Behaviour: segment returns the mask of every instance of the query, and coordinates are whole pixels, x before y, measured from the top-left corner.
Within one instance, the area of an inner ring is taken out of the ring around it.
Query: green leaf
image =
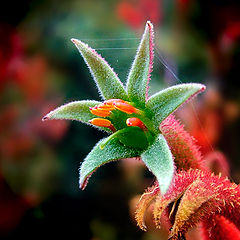
[[[80,178],[79,182],[80,184],[80,188],[84,189],[86,187],[87,183],[88,180],[91,175],[96,169],[104,164],[112,161],[126,158],[135,157],[139,156],[139,152],[135,150],[132,148],[127,147],[120,143],[118,139],[116,138],[110,139],[108,142],[108,138],[112,138],[111,137],[110,135],[109,137],[104,139],[97,143],[97,144],[92,150],[86,157],[80,168]],[[102,144],[104,143],[107,142],[107,144],[102,148]]]
[[[146,98],[148,87],[148,83],[150,79],[150,73],[152,69],[153,57],[153,27],[151,23],[147,22],[145,29],[145,31],[142,37],[139,47],[128,77],[127,84],[127,90],[130,101],[137,102],[141,103],[145,105]]]
[[[96,83],[101,95],[102,95],[104,99],[118,99],[128,100],[128,98],[125,90],[122,84],[117,75],[109,65],[95,50],[91,48],[86,44],[76,39],[72,39],[72,41],[76,46],[84,59],[84,60],[89,68],[92,75]]]
[[[82,101],[76,101],[68,103],[57,108],[49,113],[42,119],[43,121],[47,120],[60,119],[71,120],[75,120],[80,121],[84,123],[89,124],[88,121],[96,117],[96,116],[91,113],[89,109],[90,107],[94,107],[102,102],[88,100],[84,100]],[[98,127],[96,128],[110,132],[111,132],[108,128]]]
[[[154,125],[156,130],[158,130],[159,126],[160,123],[168,116],[173,112],[182,104],[196,95],[200,92],[204,90],[205,90],[205,86],[201,84],[190,83],[188,84],[181,84],[170,87],[161,91],[157,93],[151,97],[150,98],[146,105],[147,108],[150,109],[153,114],[154,115],[152,121],[153,119]]]
[[[173,158],[171,152],[165,139],[161,133],[156,139],[152,145],[150,145],[148,149],[141,155],[141,157],[143,161],[151,172],[156,176],[162,194],[166,193],[169,187],[173,177],[174,171],[174,167]]]

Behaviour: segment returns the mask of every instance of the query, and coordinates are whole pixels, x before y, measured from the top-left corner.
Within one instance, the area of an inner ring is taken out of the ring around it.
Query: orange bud
[[[89,119],[89,123],[90,123],[96,126],[100,127],[104,127],[108,128],[112,131],[115,132],[116,130],[114,126],[112,124],[110,120],[101,118],[95,118],[90,120]]]
[[[104,117],[106,117],[110,115],[112,113],[108,110],[105,110],[99,109],[96,107],[92,108],[90,108],[91,113],[97,116]]]
[[[112,125],[111,121],[107,119],[99,118],[94,118],[90,120],[89,119],[89,123],[90,123],[96,126],[103,127],[110,127],[108,126]]]
[[[147,129],[143,122],[138,118],[134,118],[136,117],[132,118],[128,118],[126,121],[127,126],[137,126],[141,128],[143,130],[147,130]]]
[[[113,104],[115,107],[117,109],[128,114],[137,113],[138,113],[138,109],[137,109],[128,103],[127,102],[123,102],[115,101],[117,102],[113,102]]]

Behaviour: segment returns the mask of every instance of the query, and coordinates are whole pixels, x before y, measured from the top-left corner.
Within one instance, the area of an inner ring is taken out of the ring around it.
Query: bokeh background
[[[210,0],[70,0],[66,1],[46,0],[24,0],[22,1],[6,1],[0,11],[0,239],[35,238],[52,237],[56,239],[60,237],[97,240],[128,240],[132,239],[153,240],[166,239],[166,231],[156,231],[148,218],[149,231],[145,233],[138,229],[134,220],[134,207],[137,201],[137,196],[153,183],[154,178],[138,161],[128,160],[109,164],[99,169],[92,177],[85,191],[81,191],[78,186],[78,171],[80,163],[95,144],[104,134],[77,122],[53,121],[42,123],[41,119],[47,112],[62,104],[73,100],[94,99],[100,100],[94,83],[83,60],[71,42],[72,37],[81,39],[97,50],[112,66],[124,83],[147,19],[151,20],[155,28],[155,50],[154,69],[150,86],[153,93],[165,87],[184,82],[200,82],[207,85],[207,91],[191,103],[184,106],[176,113],[191,134],[197,139],[207,163],[215,173],[220,171],[236,182],[240,182],[239,144],[240,128],[239,114],[240,92],[239,84],[240,36],[240,28],[239,1]],[[196,235],[191,239],[197,239]]]

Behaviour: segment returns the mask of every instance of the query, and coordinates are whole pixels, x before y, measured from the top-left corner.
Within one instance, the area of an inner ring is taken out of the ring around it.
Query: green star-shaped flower
[[[87,64],[96,83],[100,93],[104,100],[103,103],[96,101],[75,101],[59,107],[45,116],[42,120],[57,119],[64,119],[77,120],[97,127],[112,134],[99,142],[86,157],[80,168],[80,187],[84,189],[91,174],[100,166],[111,161],[116,160],[140,156],[142,160],[148,168],[156,177],[163,195],[167,191],[173,177],[174,171],[174,163],[172,155],[168,145],[164,137],[159,130],[159,126],[161,122],[178,108],[182,104],[196,94],[205,89],[205,85],[192,83],[177,85],[163,90],[148,98],[147,94],[153,60],[153,27],[151,23],[147,22],[137,53],[129,73],[126,87],[124,87],[117,75],[105,60],[86,44],[76,39],[72,39]]]

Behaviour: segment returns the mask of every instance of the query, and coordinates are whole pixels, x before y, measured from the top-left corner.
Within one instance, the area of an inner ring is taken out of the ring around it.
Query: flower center
[[[91,113],[102,118],[93,118],[88,122],[99,127],[104,127],[109,129],[114,133],[106,139],[101,145],[100,148],[103,149],[109,141],[110,141],[114,138],[118,138],[119,141],[124,145],[128,147],[132,147],[138,149],[146,149],[152,141],[153,137],[147,127],[140,118],[144,119],[144,112],[138,109],[133,106],[128,102],[120,99],[110,99],[96,106],[90,108]],[[125,114],[120,114],[116,112],[112,112],[113,110],[117,110]],[[127,118],[126,114],[129,115],[133,114],[133,117]],[[117,120],[123,118],[124,122]],[[111,119],[114,123],[114,126],[111,121]]]
[[[127,114],[133,114],[133,113],[137,114],[141,114],[143,112],[142,111],[136,108],[129,103],[123,100],[119,99],[110,99],[94,107],[90,108],[91,113],[95,115],[103,118],[94,118],[88,122],[96,126],[102,127],[106,127],[115,132],[116,130],[111,121],[107,119],[102,119],[105,117],[109,117],[111,114],[113,109],[114,110],[118,110]],[[143,122],[138,118],[134,117],[135,118],[128,118],[126,121],[126,125],[129,126],[136,126],[140,128],[145,131],[147,130],[147,129]]]

